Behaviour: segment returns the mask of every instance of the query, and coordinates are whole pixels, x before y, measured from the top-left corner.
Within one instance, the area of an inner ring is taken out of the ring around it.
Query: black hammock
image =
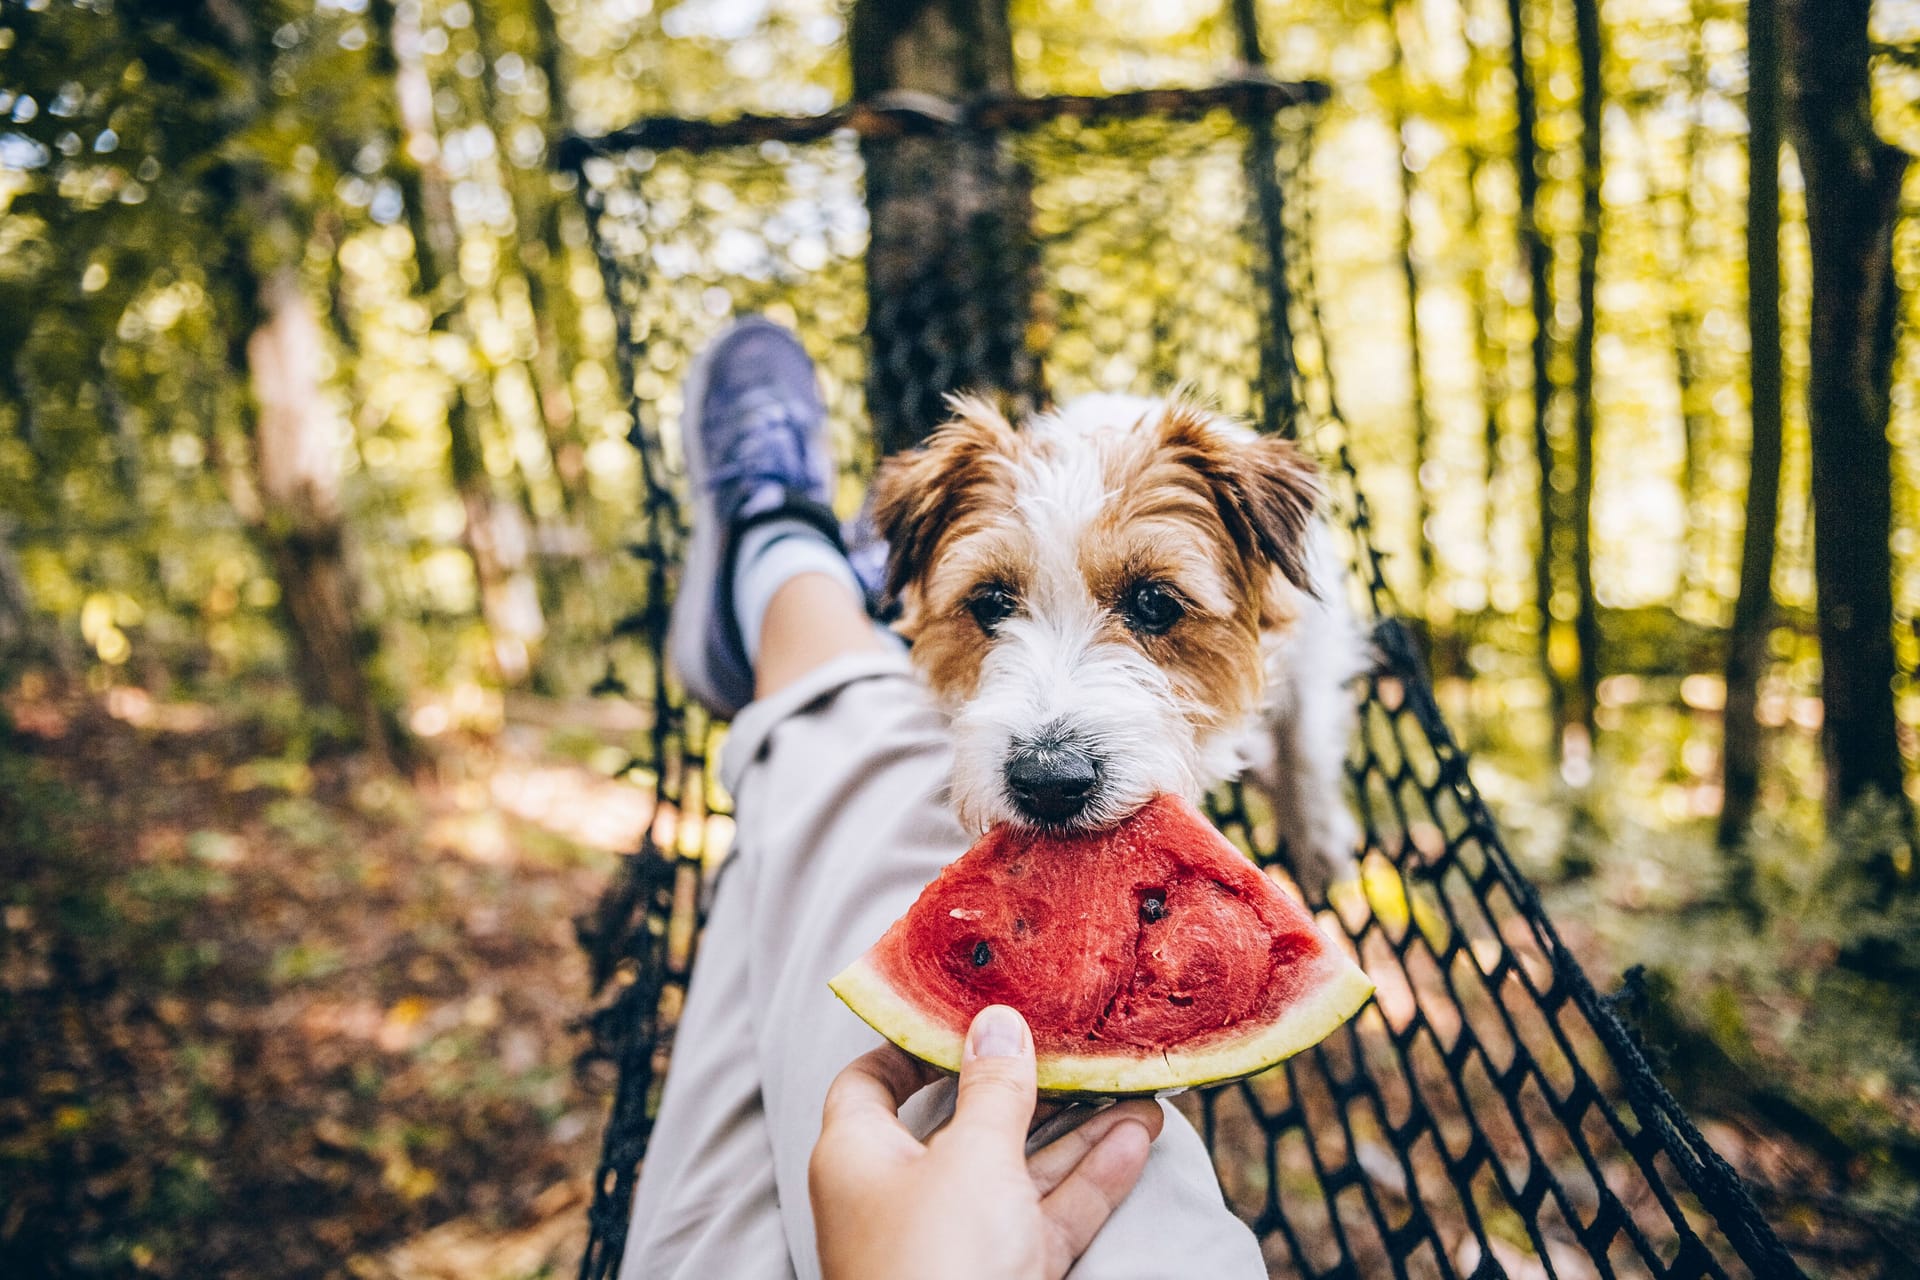
[[[1259,1077],[1188,1096],[1229,1201],[1254,1227],[1275,1275],[1311,1277],[1791,1277],[1800,1273],[1740,1182],[1661,1085],[1635,1037],[1571,955],[1504,846],[1436,704],[1410,630],[1395,619],[1333,392],[1312,275],[1311,187],[1304,179],[1319,88],[1243,79],[1208,90],[1080,98],[984,100],[966,109],[900,101],[807,119],[653,120],[604,138],[572,140],[561,160],[577,176],[612,306],[643,480],[644,601],[621,627],[603,689],[628,689],[653,707],[650,749],[630,769],[658,800],[652,829],[581,929],[607,1002],[591,1019],[596,1049],[618,1068],[581,1275],[592,1280],[618,1273],[631,1199],[700,933],[702,888],[731,831],[710,765],[716,727],[669,682],[660,656],[683,531],[674,430],[679,380],[695,350],[734,314],[758,310],[793,325],[820,364],[852,498],[881,441],[897,447],[931,427],[946,390],[985,386],[1028,400],[1097,388],[1164,389],[1182,381],[1271,430],[1294,431],[1326,461],[1377,635],[1378,667],[1364,683],[1349,776],[1366,837],[1362,889],[1325,907],[1379,987],[1377,1000],[1320,1046]],[[1278,859],[1273,823],[1254,797],[1229,786],[1212,805],[1222,829],[1265,865]]]

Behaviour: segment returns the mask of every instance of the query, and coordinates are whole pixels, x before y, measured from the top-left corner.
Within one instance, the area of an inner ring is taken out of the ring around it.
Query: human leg
[[[788,573],[766,550],[770,523],[791,521],[784,537],[836,542],[824,525],[817,401],[790,376],[785,394],[768,394],[766,372],[794,369],[793,347],[756,324],[720,340],[707,387],[690,396],[689,469],[702,484],[694,546],[675,613],[675,662],[689,688],[723,715],[737,712],[724,755],[723,780],[737,802],[736,846],[722,876],[637,1199],[625,1277],[749,1277],[818,1274],[805,1174],[828,1084],[847,1063],[879,1039],[829,993],[826,980],[873,942],[966,842],[943,795],[950,767],[949,733],[897,645],[872,631],[856,588],[834,569]],[[1265,1274],[1251,1234],[1225,1209],[1205,1149],[1186,1121],[1171,1114],[1139,1185],[1084,1257],[1075,1274],[1097,1280],[1199,1276],[1239,1280]],[[942,1114],[938,1086],[910,1103],[906,1118],[924,1135]],[[738,358],[752,347],[759,383],[738,375]],[[785,563],[821,566],[812,550]],[[769,1262],[769,1239],[785,1243]]]
[[[875,631],[863,608],[855,603],[838,580],[819,574],[807,573],[791,578],[772,596],[760,626],[761,642],[755,668],[755,695],[763,700],[790,686],[815,669],[846,655],[881,652],[891,646]]]
[[[818,1276],[805,1172],[828,1084],[845,1064],[880,1041],[831,994],[825,983],[883,932],[967,841],[942,798],[951,756],[947,728],[900,654],[881,652],[838,657],[746,710],[733,726],[722,774],[737,803],[736,856],[754,864],[749,990],[778,1203],[795,1271],[800,1278]],[[1225,1207],[1207,1152],[1190,1125],[1171,1109],[1141,1181],[1084,1255],[1074,1274],[1084,1280],[1165,1280],[1174,1276],[1241,1280],[1266,1274],[1253,1236]],[[908,1126],[924,1135],[943,1114],[937,1085],[908,1105]]]
[[[735,862],[721,876],[675,1038],[674,1053],[635,1196],[620,1273],[621,1280],[722,1277],[732,1280],[789,1280],[793,1277],[772,1174],[772,1154],[762,1104],[751,1004],[747,996],[753,867]]]
[[[692,538],[668,636],[673,666],[691,695],[719,715],[730,715],[788,667],[832,655],[841,646],[880,646],[860,606],[859,588],[834,544],[826,507],[831,471],[820,430],[823,415],[810,363],[791,336],[762,320],[748,318],[719,336],[702,355],[687,383],[684,409],[685,455],[694,490]],[[736,856],[722,867],[676,1037],[675,1050],[634,1199],[621,1271],[623,1280],[717,1277],[782,1280],[792,1275],[772,1174],[772,1156],[762,1102],[749,979],[755,863]],[[766,676],[756,677],[754,659],[769,621],[777,638]],[[815,617],[819,627],[795,627],[795,617]]]

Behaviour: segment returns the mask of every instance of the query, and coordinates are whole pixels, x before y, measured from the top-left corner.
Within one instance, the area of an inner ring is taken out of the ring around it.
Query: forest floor
[[[576,761],[551,757],[542,732],[510,728],[486,741],[447,743],[405,782],[343,761],[298,763],[272,733],[206,706],[156,703],[134,688],[101,699],[12,697],[13,741],[0,743],[0,1044],[0,1274],[327,1275],[479,1279],[569,1274],[577,1265],[609,1081],[575,1069],[585,1039],[575,1022],[593,1003],[572,919],[588,908],[649,817],[642,794]]]
[[[30,682],[0,697],[0,1045],[0,1275],[350,1275],[368,1280],[507,1280],[572,1274],[585,1238],[585,1203],[611,1083],[603,1068],[580,1068],[581,1018],[594,1004],[574,926],[650,818],[642,792],[607,776],[631,724],[581,730],[593,707],[524,706],[487,734],[439,733],[404,780],[349,759],[306,761],[300,733],[257,713],[154,698],[126,686],[101,695],[57,695]],[[1809,1208],[1831,1182],[1832,1162],[1732,1098],[1695,1115],[1745,1174],[1789,1192],[1791,1236],[1849,1276],[1875,1274],[1859,1225]],[[1635,893],[1629,869],[1602,870],[1569,898],[1568,941],[1614,974],[1623,948],[1594,927],[1596,900]]]

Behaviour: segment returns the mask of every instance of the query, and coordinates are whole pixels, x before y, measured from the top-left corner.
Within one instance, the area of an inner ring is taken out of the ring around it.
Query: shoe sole
[[[734,330],[730,328],[697,357],[683,388],[682,450],[692,505],[690,538],[680,577],[681,590],[671,611],[667,648],[669,666],[689,695],[716,714],[730,719],[742,705],[712,686],[705,676],[705,661],[716,608],[712,589],[690,598],[684,591],[687,582],[706,582],[716,589],[723,549],[722,534],[707,485],[704,451],[700,446],[705,397],[712,363]]]

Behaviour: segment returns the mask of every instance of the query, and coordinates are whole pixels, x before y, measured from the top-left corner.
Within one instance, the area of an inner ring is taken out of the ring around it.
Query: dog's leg
[[[1271,798],[1293,876],[1310,903],[1321,903],[1329,883],[1353,875],[1360,834],[1347,798],[1346,760],[1357,716],[1351,681],[1369,667],[1370,647],[1347,602],[1343,569],[1328,530],[1317,528],[1310,554],[1321,598],[1309,601],[1292,630],[1280,641],[1273,715],[1262,729],[1270,741],[1249,774]]]

